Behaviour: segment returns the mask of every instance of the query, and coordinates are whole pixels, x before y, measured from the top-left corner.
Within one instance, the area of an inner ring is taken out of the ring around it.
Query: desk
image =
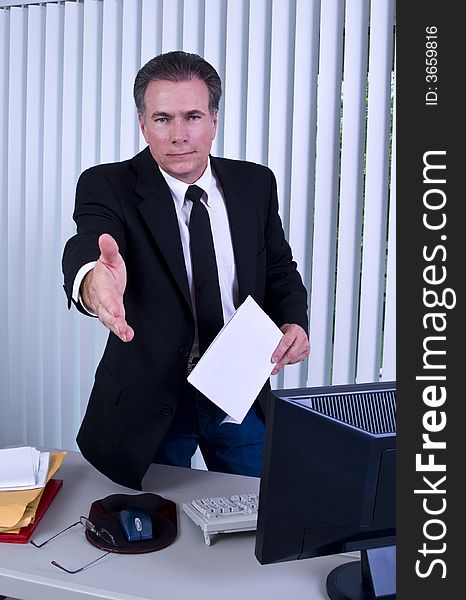
[[[325,590],[326,575],[332,568],[355,558],[344,556],[334,556],[269,565],[260,565],[254,554],[255,533],[251,532],[217,535],[210,546],[205,545],[202,531],[182,511],[181,504],[197,497],[226,496],[236,493],[258,493],[259,479],[255,478],[152,464],[144,480],[144,491],[157,493],[176,502],[178,509],[178,536],[174,543],[161,551],[139,555],[109,555],[82,572],[73,575],[62,572],[49,563],[54,559],[71,568],[76,568],[102,554],[85,540],[83,528],[73,528],[39,550],[31,545],[0,543],[0,594],[24,600],[81,600],[95,598],[118,600],[205,600],[212,597],[221,600],[237,600],[241,598],[328,600]],[[87,463],[79,453],[70,452],[55,477],[65,480],[63,486],[34,532],[34,539],[41,541],[74,522],[81,515],[88,515],[91,502],[110,494],[138,492],[113,483]]]

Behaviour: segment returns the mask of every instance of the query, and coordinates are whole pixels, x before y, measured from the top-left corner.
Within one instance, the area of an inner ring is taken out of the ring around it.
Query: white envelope
[[[258,394],[274,368],[270,358],[284,334],[249,295],[215,338],[188,377],[188,381],[228,415],[224,422],[241,423],[249,410]]]

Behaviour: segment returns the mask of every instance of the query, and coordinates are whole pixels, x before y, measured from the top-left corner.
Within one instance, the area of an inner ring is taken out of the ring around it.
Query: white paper
[[[50,453],[41,451],[40,454],[39,468],[37,472],[36,483],[36,487],[44,487],[46,483],[50,464]]]
[[[274,368],[270,358],[284,334],[249,295],[221,330],[188,377],[188,381],[225,412],[229,416],[223,422],[241,423],[252,405],[258,394]]]
[[[0,491],[31,489],[45,486],[49,468],[50,453],[40,451],[35,448],[26,446],[28,447],[20,447],[0,449]]]

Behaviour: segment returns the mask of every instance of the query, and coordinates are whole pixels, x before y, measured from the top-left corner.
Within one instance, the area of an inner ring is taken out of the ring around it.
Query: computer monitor
[[[259,563],[266,564],[361,550],[361,560],[349,562],[334,569],[327,578],[327,593],[332,600],[371,600],[376,598],[395,599],[395,479],[396,435],[396,382],[384,382],[295,389],[275,390],[271,392],[266,424],[263,470],[260,487],[255,553]]]

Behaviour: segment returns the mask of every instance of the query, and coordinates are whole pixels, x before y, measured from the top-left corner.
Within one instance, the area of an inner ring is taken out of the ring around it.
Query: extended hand
[[[81,296],[84,303],[99,319],[104,325],[124,342],[130,342],[134,336],[134,332],[125,319],[125,310],[123,302],[123,296],[126,285],[126,269],[124,261],[119,252],[118,246],[114,239],[108,234],[102,234],[99,239],[100,256],[94,267],[85,277],[81,285]]]
[[[310,346],[307,334],[302,327],[296,324],[285,324],[280,329],[284,334],[280,342],[272,355],[272,362],[276,363],[271,375],[276,375],[286,364],[294,364],[303,360],[310,354]]]

